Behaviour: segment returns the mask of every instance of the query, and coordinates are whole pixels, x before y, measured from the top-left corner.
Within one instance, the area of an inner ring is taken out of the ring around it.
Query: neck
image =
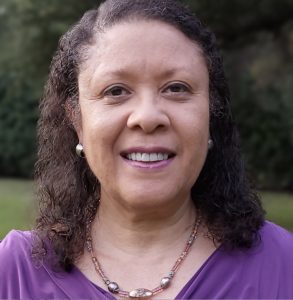
[[[135,255],[142,252],[146,253],[148,252],[151,254],[159,249],[161,250],[181,241],[184,243],[191,230],[196,218],[196,211],[193,203],[190,197],[187,197],[177,205],[165,207],[161,209],[157,207],[155,210],[137,209],[125,209],[114,202],[102,197],[96,217],[92,223],[92,236],[94,245],[103,252],[113,247],[131,255]]]

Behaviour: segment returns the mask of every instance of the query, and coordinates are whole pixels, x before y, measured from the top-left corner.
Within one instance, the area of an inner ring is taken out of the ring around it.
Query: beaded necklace
[[[150,297],[157,294],[161,292],[169,287],[178,269],[188,254],[191,247],[193,243],[197,237],[198,229],[201,222],[200,215],[195,221],[190,235],[183,250],[170,271],[167,276],[163,277],[160,282],[160,285],[151,290],[144,288],[138,288],[131,291],[125,291],[121,289],[117,283],[110,280],[105,274],[94,252],[92,244],[92,239],[90,231],[91,227],[91,222],[87,223],[87,228],[86,247],[91,256],[92,261],[96,272],[101,278],[111,293],[116,294],[124,298],[141,298]]]

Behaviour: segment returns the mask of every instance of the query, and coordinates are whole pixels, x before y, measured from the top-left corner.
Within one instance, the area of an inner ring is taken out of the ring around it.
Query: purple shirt
[[[238,250],[228,251],[221,247],[214,252],[177,295],[176,299],[293,299],[293,234],[270,222],[266,222],[264,226],[260,231],[261,242],[249,250]],[[46,265],[35,266],[31,258],[31,247],[32,243],[31,232],[11,231],[0,244],[0,299],[114,299],[111,294],[91,282],[75,267],[70,273],[61,272],[56,273]]]

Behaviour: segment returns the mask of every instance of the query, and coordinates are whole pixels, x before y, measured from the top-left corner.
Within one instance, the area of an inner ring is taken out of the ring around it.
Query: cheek
[[[115,128],[111,123],[113,119],[110,113],[106,111],[97,103],[86,103],[81,105],[82,129],[84,146],[87,146],[87,150],[94,147],[99,147],[107,144],[109,140],[113,134],[112,132]]]
[[[187,159],[185,163],[187,164],[187,168],[195,170],[200,170],[202,167],[206,158],[207,153],[208,149],[208,141],[209,133],[208,129],[204,128],[200,131],[198,127],[194,128],[192,133],[191,131],[186,142],[186,148],[185,150]]]
[[[110,140],[113,135],[113,127],[108,124],[106,118],[101,117],[103,115],[94,110],[92,111],[84,110],[82,113],[82,130],[84,150],[89,164],[92,169],[100,165],[98,161],[105,159],[104,154],[111,146]]]
[[[209,106],[204,103],[200,106],[190,107],[190,109],[185,112],[185,118],[181,120],[182,131],[182,135],[186,137],[185,141],[190,147],[192,149],[196,152],[202,148],[207,142],[209,135]]]
[[[209,127],[209,114],[208,107],[204,107],[201,109],[190,110],[186,115],[185,121],[182,125],[182,133],[183,141],[184,160],[185,168],[189,176],[191,176],[193,183],[194,183],[204,164],[207,154],[208,149]]]
[[[87,160],[90,167],[96,176],[100,178],[108,173],[112,170],[114,158],[116,154],[116,143],[121,131],[124,127],[123,115],[121,113],[96,105],[89,105],[85,107],[81,107],[82,121],[82,127],[83,143]]]

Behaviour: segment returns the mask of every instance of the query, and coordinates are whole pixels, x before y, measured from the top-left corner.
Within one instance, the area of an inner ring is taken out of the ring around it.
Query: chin
[[[154,188],[150,188],[146,190],[145,189],[141,190],[135,189],[137,190],[130,190],[125,194],[123,198],[126,203],[130,207],[134,209],[146,209],[151,210],[156,209],[163,208],[164,210],[171,206],[170,204],[178,201],[178,199],[182,199],[182,196],[177,193],[172,193],[171,191],[164,189],[163,190],[161,186],[159,190],[157,190]]]

